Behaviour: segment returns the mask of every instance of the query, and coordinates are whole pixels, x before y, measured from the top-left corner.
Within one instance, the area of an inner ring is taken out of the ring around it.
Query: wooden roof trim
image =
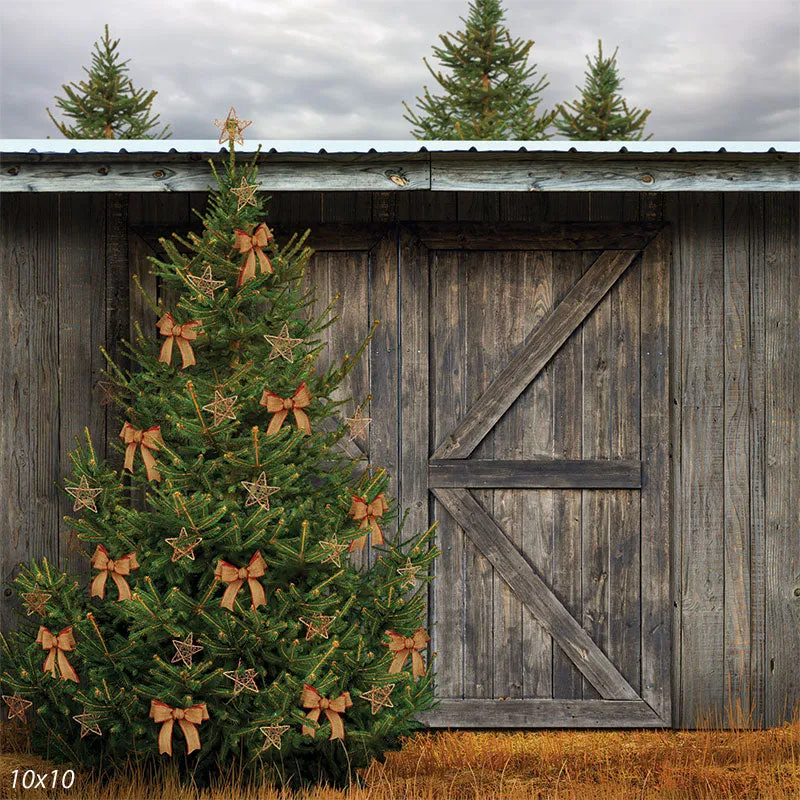
[[[693,191],[800,191],[800,153],[695,153],[615,153],[423,152],[417,153],[284,154],[263,152],[258,158],[261,191],[576,191],[635,191],[658,192]],[[203,192],[216,185],[205,154],[177,153],[137,153],[5,154],[0,172],[0,192]],[[212,158],[221,167],[227,158],[223,153]]]

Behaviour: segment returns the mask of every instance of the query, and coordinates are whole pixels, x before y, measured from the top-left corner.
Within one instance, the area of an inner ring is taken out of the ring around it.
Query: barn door
[[[427,472],[442,557],[438,560],[431,605],[439,707],[423,719],[436,727],[635,727],[670,725],[668,402],[669,254],[666,233],[653,225],[594,223],[531,227],[463,224],[414,225],[414,232],[428,249],[430,344],[429,401],[432,451]]]

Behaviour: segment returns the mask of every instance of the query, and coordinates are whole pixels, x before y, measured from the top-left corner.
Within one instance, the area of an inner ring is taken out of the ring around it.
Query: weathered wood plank
[[[749,567],[750,589],[750,648],[749,681],[753,726],[763,726],[764,718],[766,620],[765,615],[765,451],[766,438],[765,429],[766,400],[765,395],[765,359],[766,323],[765,292],[766,273],[764,243],[764,196],[760,194],[749,195],[749,229],[750,303],[749,360],[748,371],[749,380],[750,474],[750,562]]]
[[[800,651],[800,324],[797,301],[800,296],[800,220],[797,195],[769,195],[764,198],[764,223],[766,266],[766,440],[765,451],[766,473],[766,652],[765,723],[774,726],[792,718],[794,704],[800,704],[800,664],[797,655]]]
[[[475,544],[515,592],[516,596],[533,610],[537,617],[581,672],[601,694],[604,699],[637,699],[637,695],[612,664],[509,540],[505,534],[465,489],[433,489],[434,493]]]
[[[76,445],[75,437],[86,448],[84,428],[88,428],[98,454],[102,453],[106,436],[105,423],[105,410],[96,399],[93,388],[106,362],[99,348],[106,345],[106,332],[104,314],[106,282],[106,198],[97,192],[75,195],[60,207],[58,276],[58,351],[61,355],[58,370],[58,394],[60,451],[58,458],[60,483],[69,478],[70,485],[77,485],[69,455]],[[81,516],[73,512],[74,498],[58,490],[56,497],[59,513],[60,560],[63,565],[69,556],[69,571],[81,574],[89,573],[88,558],[80,557],[75,547],[69,549],[68,542],[74,531],[64,520],[64,516]]]
[[[58,213],[60,197],[54,193],[41,197],[20,197],[0,205],[3,235],[0,239],[0,288],[3,299],[2,329],[7,333],[0,338],[0,394],[6,411],[0,416],[0,450],[4,455],[6,466],[0,473],[0,490],[6,506],[0,545],[3,581],[9,581],[16,575],[19,562],[46,557],[53,563],[58,562],[58,491],[53,484],[60,480],[59,465],[57,376],[58,304]],[[4,632],[16,626],[16,612],[20,607],[19,601],[9,588],[3,586],[0,598],[0,627]]]
[[[643,467],[643,480],[641,496],[641,586],[640,590],[641,622],[641,695],[666,724],[670,724],[672,713],[670,673],[671,644],[670,535],[671,506],[670,501],[669,446],[670,383],[669,378],[670,340],[669,335],[671,231],[666,227],[642,253],[641,263],[641,444]]]
[[[516,728],[657,728],[665,725],[646,703],[640,700],[596,700],[534,699],[501,701],[497,700],[470,699],[466,700],[443,700],[436,709],[416,715],[416,719],[428,728],[478,728],[493,729]]]
[[[660,228],[657,223],[595,222],[491,222],[466,222],[461,220],[456,223],[430,223],[415,221],[408,224],[425,244],[432,249],[467,250],[548,250],[563,251],[592,249],[597,250],[638,250],[645,246]]]
[[[431,370],[432,442],[440,441],[465,413],[465,333],[462,321],[466,319],[466,296],[459,256],[456,252],[433,253],[431,324],[432,366]],[[432,586],[433,614],[436,624],[431,633],[433,649],[438,655],[436,666],[438,697],[463,697],[464,621],[464,603],[465,581],[463,564],[465,543],[464,532],[448,513],[443,513],[442,504],[437,501],[433,507],[438,524],[437,530],[442,554],[434,563],[435,579]]]
[[[537,153],[473,153],[468,159],[464,153],[432,152],[431,157],[431,190],[436,191],[612,192],[631,192],[645,189],[649,192],[699,191],[712,192],[740,190],[744,187],[751,191],[797,191],[800,187],[800,160],[797,156],[760,158],[715,154],[713,158],[684,157],[676,158],[662,153],[656,158],[630,154],[578,154],[564,155]]]
[[[351,284],[361,279],[366,282],[368,306],[359,310],[364,319],[360,321],[360,326],[369,325],[376,319],[379,323],[369,347],[369,392],[372,396],[367,415],[373,419],[368,427],[369,441],[369,459],[372,469],[384,468],[388,471],[389,479],[386,493],[391,502],[399,505],[401,492],[399,470],[399,416],[398,399],[401,368],[399,330],[399,270],[396,235],[386,235],[368,255],[368,275],[355,276],[350,268],[346,277],[340,274],[339,282]],[[382,525],[386,535],[392,540],[397,536],[398,520]],[[353,405],[346,407],[352,410],[365,399],[366,394],[353,396]],[[377,554],[373,550],[370,536],[369,563],[374,563]],[[341,324],[348,324],[344,319]]]
[[[428,249],[406,229],[401,227],[399,231],[399,317],[401,321],[400,358],[401,362],[399,410],[400,420],[398,443],[400,451],[398,473],[402,508],[409,510],[402,536],[404,541],[429,527],[429,496],[426,471],[429,451],[429,346],[430,258]],[[408,591],[416,591],[422,581],[418,580]]]
[[[435,459],[451,457],[466,458],[496,422],[597,304],[630,264],[636,255],[634,251],[604,252],[531,336],[525,344],[470,409],[467,415],[434,454]]]
[[[724,332],[725,417],[724,422],[724,604],[725,610],[724,633],[724,708],[731,712],[731,724],[744,725],[749,715],[750,707],[749,667],[750,655],[750,505],[749,356],[749,204],[747,194],[732,193],[724,197],[724,224],[726,233],[724,244]]]
[[[465,326],[466,354],[461,366],[466,372],[466,399],[471,406],[491,382],[497,367],[496,342],[500,335],[495,326],[496,291],[492,276],[496,269],[498,253],[460,253],[464,263],[467,301],[467,316],[459,323]],[[465,530],[465,598],[464,697],[493,698],[494,635],[493,594],[494,568]],[[477,458],[495,457],[493,432],[474,450]],[[494,514],[494,493],[489,490],[477,490],[475,498],[490,514]],[[482,198],[476,198],[475,214],[479,215],[483,212]],[[463,204],[459,198],[459,214]]]
[[[696,195],[686,201],[683,233],[686,238],[686,248],[683,255],[685,298],[683,308],[683,378],[684,408],[682,454],[683,574],[683,611],[682,658],[684,725],[694,726],[704,714],[722,708],[723,696],[724,635],[723,464],[724,383],[723,378],[723,298],[722,203],[720,195]]]
[[[524,254],[515,252],[500,252],[494,255],[500,261],[499,268],[508,280],[493,281],[492,302],[489,309],[495,334],[492,375],[496,373],[510,358],[525,336],[525,312],[529,301],[525,294],[526,280],[526,267]],[[523,694],[522,673],[522,642],[520,629],[522,604],[495,569],[493,579],[493,673],[492,698],[508,697],[521,698]],[[521,396],[497,422],[493,430],[495,459],[521,458],[523,454],[524,434],[523,404]],[[494,490],[494,507],[493,516],[517,549],[521,550],[523,543],[523,492],[512,488],[503,488]]]
[[[186,161],[162,157],[157,160],[144,159],[143,154],[129,155],[106,153],[99,164],[83,154],[63,155],[57,160],[41,157],[37,164],[20,157],[10,160],[0,176],[0,192],[113,192],[168,193],[202,192],[217,186],[207,158],[189,161],[196,153],[180,154]],[[314,154],[290,156],[263,153],[258,158],[260,191],[287,191],[298,192],[321,191],[362,191],[403,192],[430,188],[429,155],[424,153],[394,154]],[[228,158],[214,153],[215,166],[219,174],[224,171]],[[407,183],[395,183],[391,175],[401,178]]]
[[[397,199],[397,219],[402,222],[412,222],[423,220],[453,221],[458,219],[458,192],[402,192],[394,195]]]
[[[523,411],[523,458],[553,457],[553,398],[551,381],[552,363],[545,366],[517,400]],[[553,490],[522,491],[523,504],[522,513],[523,530],[522,551],[549,584],[552,580],[553,542]],[[523,653],[522,673],[523,697],[552,697],[553,638],[542,627],[528,607],[522,604],[521,638]],[[524,296],[529,299],[525,309],[524,330],[534,330],[553,308],[553,255],[545,250],[524,254],[526,266],[526,282]]]
[[[639,488],[641,484],[641,462],[637,459],[540,459],[536,460],[522,459],[505,460],[499,459],[484,460],[478,459],[429,460],[428,467],[429,487],[522,488]]]

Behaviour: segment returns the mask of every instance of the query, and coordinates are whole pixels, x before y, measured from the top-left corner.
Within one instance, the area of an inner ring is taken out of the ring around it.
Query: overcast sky
[[[60,85],[85,79],[94,42],[100,40],[107,22],[136,87],[159,91],[152,108],[163,124],[169,123],[175,139],[215,139],[220,133],[210,120],[224,117],[232,104],[240,117],[254,120],[244,135],[255,139],[412,139],[411,126],[404,118],[403,99],[415,110],[425,83],[434,95],[443,93],[421,60],[439,66],[431,51],[440,34],[462,30],[469,0],[63,0],[7,0],[0,5],[2,64],[0,91],[0,138],[62,138],[44,109],[63,119],[53,97],[65,95]],[[594,55],[600,38],[606,54],[620,46],[617,59],[628,105],[652,109],[646,130],[655,140],[772,141],[800,139],[800,0],[502,0],[511,37],[535,41],[528,59],[549,82],[540,109],[577,98],[576,84],[583,85],[586,55]]]

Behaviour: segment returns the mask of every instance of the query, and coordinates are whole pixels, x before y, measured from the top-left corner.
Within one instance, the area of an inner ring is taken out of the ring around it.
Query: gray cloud
[[[153,107],[177,139],[214,139],[218,132],[210,120],[224,117],[231,105],[254,123],[248,130],[251,139],[411,139],[411,125],[403,119],[403,99],[416,111],[425,84],[434,95],[440,88],[423,63],[423,55],[437,69],[431,46],[440,44],[439,34],[461,30],[468,13],[468,0],[392,0],[371,4],[349,0],[308,0],[304,3],[272,0],[142,0],[120,3],[74,0],[70,3],[18,0],[2,7],[2,84],[0,88],[0,138],[62,138],[44,110],[47,105],[60,120],[54,96],[63,96],[62,84],[84,79],[94,42],[100,39],[107,21],[136,86],[159,91]],[[593,56],[600,37],[608,54],[619,44],[618,60],[629,105],[652,109],[647,128],[658,140],[792,140],[800,138],[800,9],[797,0],[672,0],[585,0],[504,1],[506,21],[513,38],[535,40],[529,59],[551,83],[543,92],[542,110],[577,97],[588,55]]]

